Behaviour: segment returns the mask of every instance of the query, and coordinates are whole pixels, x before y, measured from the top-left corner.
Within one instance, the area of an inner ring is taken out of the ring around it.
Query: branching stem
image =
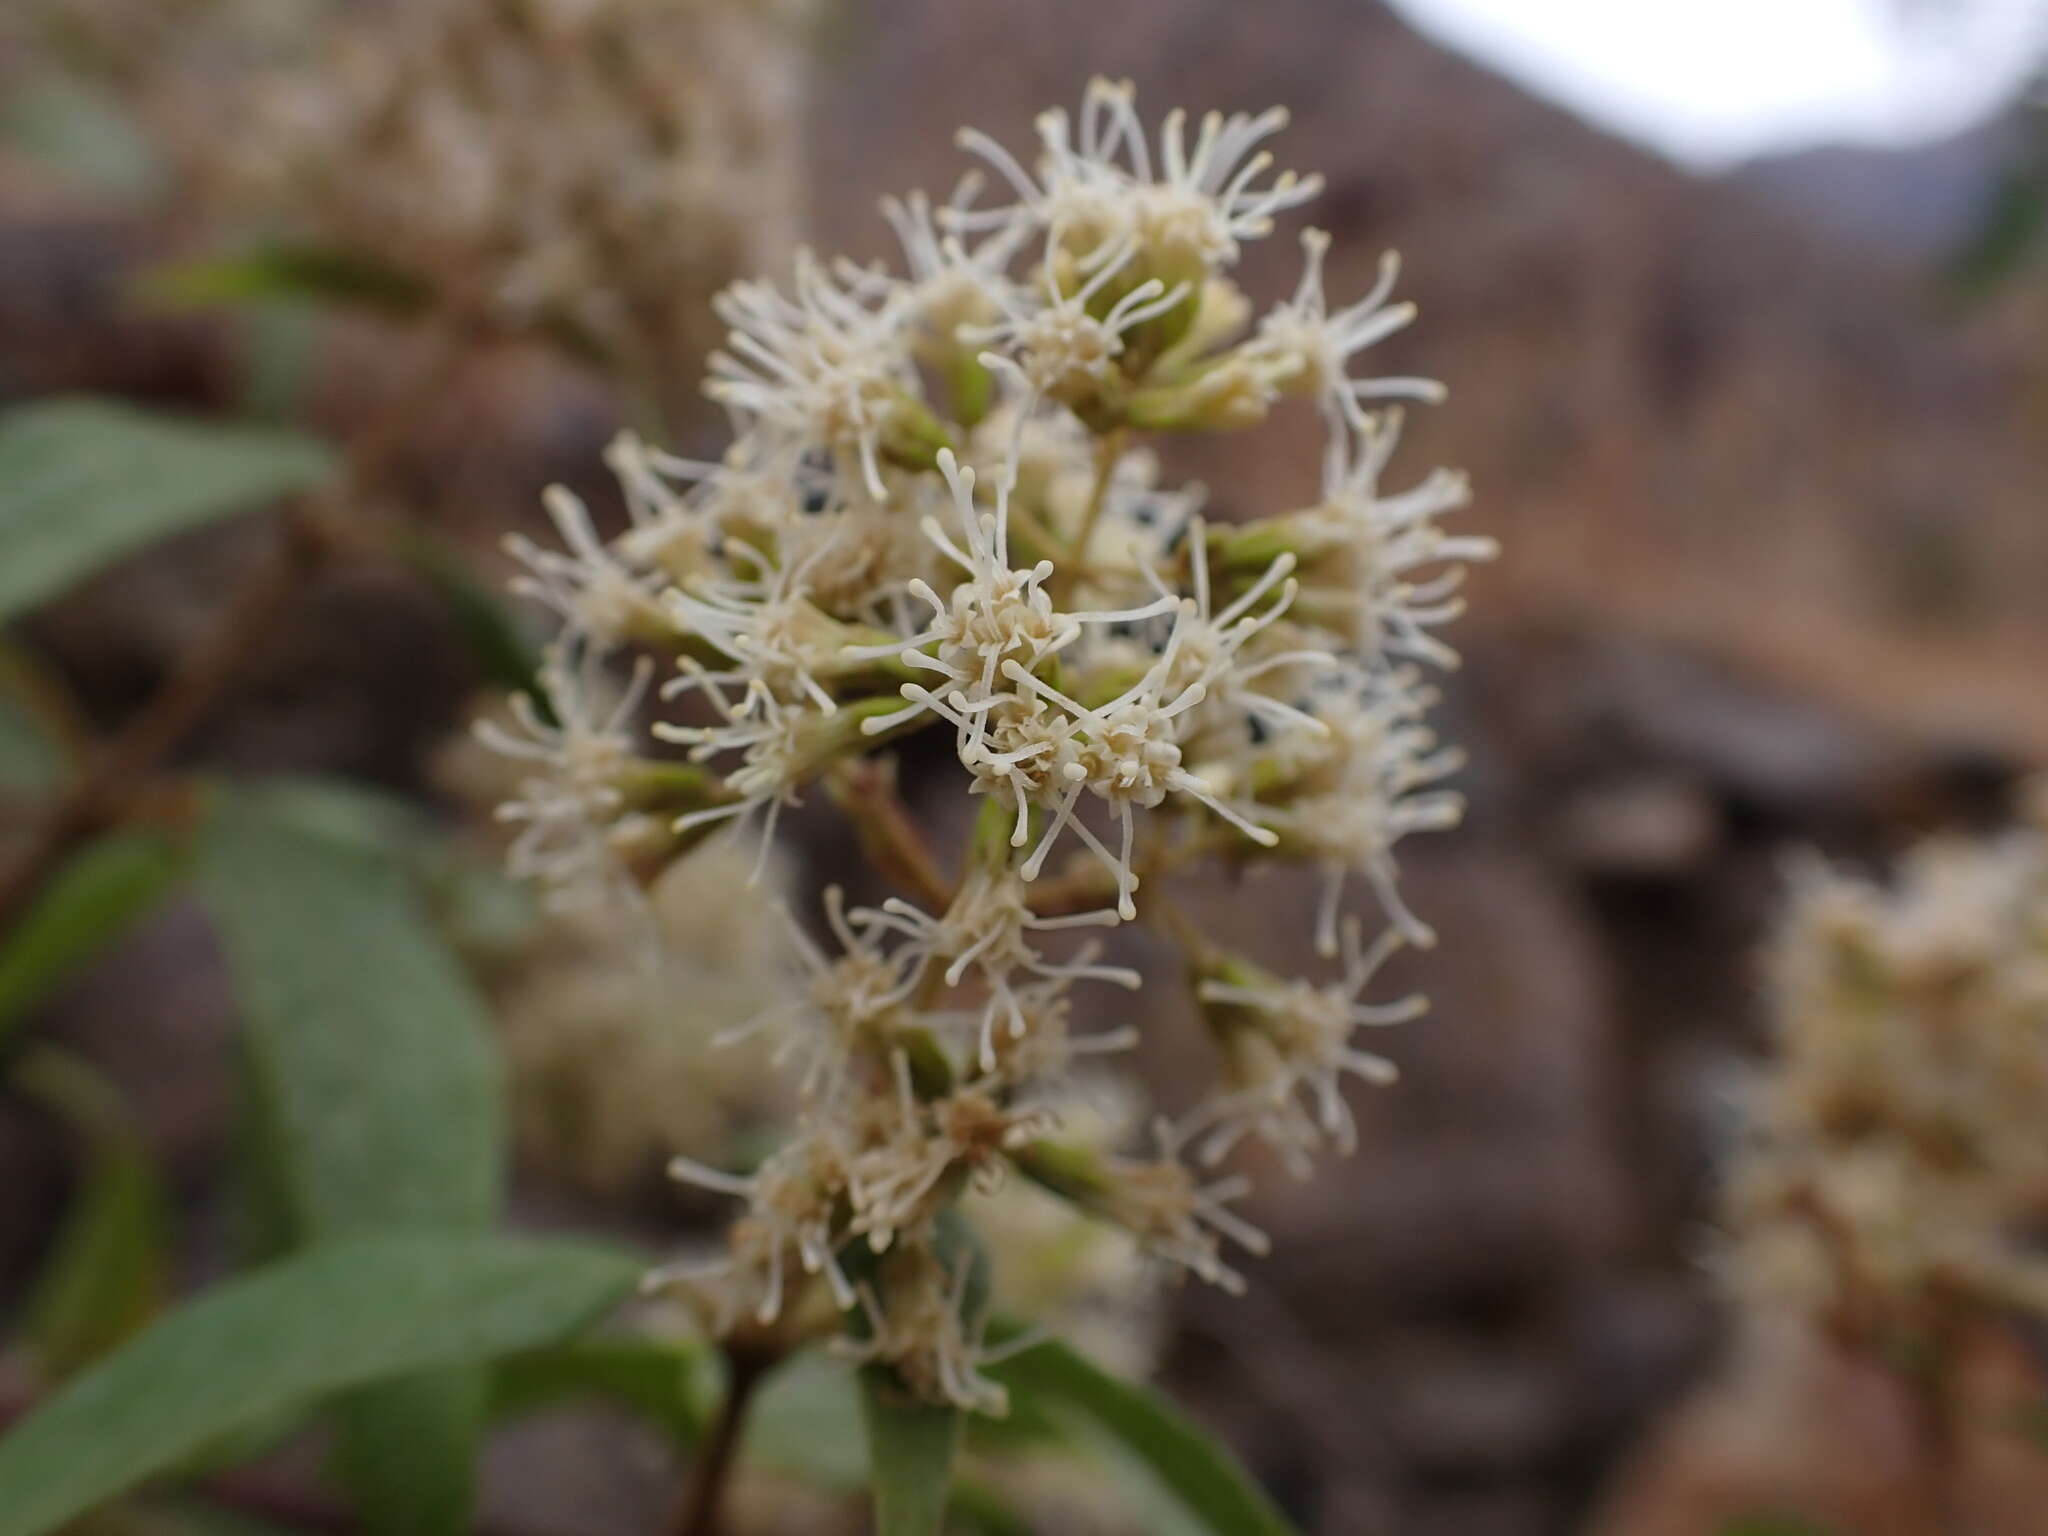
[[[933,912],[943,911],[951,904],[953,891],[929,845],[898,792],[894,764],[886,759],[872,757],[836,763],[825,780],[829,796],[853,829],[867,862]]]

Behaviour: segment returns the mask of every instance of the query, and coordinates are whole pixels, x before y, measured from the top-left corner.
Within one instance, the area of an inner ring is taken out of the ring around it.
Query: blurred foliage
[[[168,1469],[228,1432],[339,1391],[438,1367],[472,1365],[570,1333],[627,1294],[640,1272],[636,1258],[587,1244],[481,1235],[408,1234],[335,1242],[211,1289],[78,1377],[0,1441],[0,1536],[37,1536]]]
[[[85,1366],[141,1328],[160,1306],[168,1290],[169,1201],[151,1150],[117,1089],[87,1064],[66,1053],[44,1047],[18,1063],[12,1075],[13,1086],[66,1121],[81,1151],[77,1190],[55,1247],[25,1308],[23,1333],[41,1379],[56,1382]]]
[[[869,1366],[861,1372],[861,1397],[875,1507],[875,1536],[930,1536],[942,1529],[952,1477],[952,1463],[960,1439],[962,1414],[958,1408],[933,1404],[906,1391],[886,1369]]]
[[[498,1077],[482,1005],[452,960],[434,941],[416,892],[394,859],[372,846],[385,816],[370,796],[328,793],[312,805],[331,822],[339,806],[349,836],[337,837],[288,803],[228,799],[210,820],[200,861],[200,891],[220,930],[242,1007],[254,1089],[281,1168],[290,1219],[306,1242],[383,1229],[482,1230],[495,1222],[501,1198],[504,1129]],[[345,1407],[341,1462],[370,1531],[461,1531],[467,1525],[473,1463],[483,1424],[485,1378],[471,1374],[384,1386]]]
[[[167,418],[110,401],[78,398],[35,402],[0,413],[0,535],[9,556],[0,567],[0,619],[34,607],[99,569],[159,539],[317,484],[333,472],[333,455],[317,440],[298,432]]]

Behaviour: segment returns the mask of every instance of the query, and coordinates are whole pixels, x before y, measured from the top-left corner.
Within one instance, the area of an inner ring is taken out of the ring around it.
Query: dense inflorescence
[[[1355,1138],[1341,1083],[1392,1075],[1353,1035],[1414,1016],[1420,1002],[1365,997],[1392,948],[1433,938],[1395,894],[1397,844],[1460,815],[1428,717],[1465,562],[1490,556],[1490,542],[1443,529],[1466,487],[1448,472],[1386,489],[1403,400],[1436,399],[1435,383],[1363,376],[1359,356],[1413,317],[1391,298],[1394,266],[1356,303],[1324,296],[1325,235],[1307,230],[1300,287],[1261,318],[1231,277],[1242,249],[1316,194],[1319,179],[1275,171],[1265,145],[1285,115],[1169,117],[1150,138],[1126,85],[1094,81],[1078,115],[1043,113],[1032,165],[975,132],[961,135],[1004,192],[982,203],[975,175],[942,207],[917,194],[883,206],[905,249],[903,272],[800,256],[790,288],[742,281],[717,303],[731,336],[711,362],[708,392],[731,412],[735,438],[718,462],[687,461],[627,435],[610,450],[630,520],[613,538],[566,492],[548,500],[563,548],[516,542],[524,589],[557,613],[563,629],[520,737],[499,740],[522,758],[517,863],[566,899],[608,900],[712,835],[769,842],[781,813],[820,779],[903,894],[866,908],[827,891],[822,935],[791,922],[803,996],[767,1019],[802,1095],[795,1137],[743,1177],[680,1161],[677,1176],[744,1201],[724,1255],[665,1271],[726,1330],[796,1331],[843,1317],[847,1348],[935,1398],[995,1410],[1002,1393],[983,1375],[973,1241],[961,1231],[962,1197],[1019,1174],[1207,1281],[1239,1288],[1224,1245],[1262,1251],[1264,1237],[1231,1208],[1247,1182],[1213,1168],[1245,1138],[1267,1141],[1291,1164]],[[1084,1027],[1076,987],[1136,988],[1137,973],[1103,962],[1094,930],[1151,919],[1179,946],[1226,1075],[1210,1099],[1140,1152],[1066,1135],[1062,1108],[1078,1060],[1131,1044],[1131,1029]],[[1274,976],[1187,924],[1157,890],[1161,876],[1200,858],[1305,864],[1322,875],[1318,944],[1344,971],[1326,987]],[[1329,447],[1300,504],[1246,522],[1205,522],[1199,490],[1165,487],[1146,438],[1249,429],[1292,398],[1320,411]],[[871,753],[911,731],[949,738],[979,819],[956,872],[943,872]],[[639,733],[638,708],[591,704],[591,665],[621,651],[665,659],[654,752]],[[1344,900],[1356,870],[1388,921],[1370,946]]]
[[[1778,1052],[1757,1086],[1751,1131],[1730,1186],[1733,1274],[1751,1295],[1793,1304],[1871,1342],[1927,1346],[1957,1317],[2010,1306],[2048,1308],[2048,1270],[2034,1241],[2048,1212],[2048,1140],[2041,1133],[2041,1106],[2048,1093],[2048,814],[1990,841],[1940,838],[1914,848],[1889,888],[1815,864],[1801,871],[1773,953]]]
[[[544,332],[604,360],[650,401],[670,409],[716,337],[704,301],[719,286],[788,247],[802,190],[800,131],[807,0],[416,0],[403,6],[355,8],[331,21],[309,60],[269,72],[239,98],[232,142],[217,146],[216,171],[243,209],[426,290],[436,309],[480,327]]]

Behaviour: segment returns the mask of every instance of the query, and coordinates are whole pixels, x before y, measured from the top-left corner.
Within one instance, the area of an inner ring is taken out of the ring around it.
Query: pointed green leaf
[[[936,1536],[944,1520],[954,1465],[963,1435],[965,1415],[959,1408],[927,1401],[908,1391],[893,1369],[877,1364],[859,1371],[861,1411],[866,1427],[877,1536]],[[978,1333],[987,1310],[991,1278],[989,1258],[975,1230],[956,1207],[948,1207],[935,1220],[932,1252],[945,1275],[949,1293],[958,1294],[961,1326],[971,1335]],[[891,1268],[902,1261],[921,1262],[897,1249],[878,1257],[865,1243],[854,1242],[842,1251],[842,1263],[856,1286],[872,1286],[885,1311],[889,1305]],[[865,1307],[847,1313],[848,1332],[856,1339],[868,1337],[872,1317]]]
[[[813,1348],[779,1365],[761,1386],[746,1421],[743,1454],[749,1465],[787,1476],[809,1486],[840,1491],[855,1491],[866,1485],[869,1469],[863,1426],[861,1394],[849,1365]]]
[[[1009,1389],[1014,1403],[1074,1425],[1083,1438],[1112,1441],[1193,1519],[1194,1527],[1223,1536],[1295,1536],[1294,1530],[1230,1454],[1155,1393],[1110,1375],[1064,1344],[1048,1339],[992,1367],[987,1373]],[[991,1329],[992,1340],[1017,1336],[1013,1327]]]
[[[219,928],[243,1013],[257,1121],[278,1157],[287,1216],[305,1241],[393,1228],[482,1229],[495,1220],[501,1197],[504,1132],[498,1071],[482,1003],[452,958],[433,936],[426,911],[389,842],[381,803],[302,787],[227,801],[209,823],[200,868],[201,893]],[[480,1377],[393,1383],[344,1406],[339,1459],[367,1528],[382,1535],[459,1531],[466,1526],[486,1400]]]
[[[861,1402],[867,1434],[877,1536],[939,1536],[943,1526],[955,1455],[961,1435],[962,1413],[958,1409],[928,1403],[908,1393],[889,1370],[871,1366],[860,1371]]]
[[[396,860],[356,839],[330,835],[279,804],[256,799],[223,803],[206,829],[199,867],[199,891],[220,932],[242,1013],[259,1089],[269,1100],[294,1214],[307,1238],[396,1226],[482,1225],[494,1219],[501,1197],[503,1128],[498,1071],[482,1002],[454,959],[434,940],[419,898]]]
[[[64,1378],[126,1339],[150,1319],[165,1295],[170,1204],[152,1155],[119,1092],[87,1063],[47,1047],[21,1060],[13,1075],[13,1084],[67,1122],[83,1152],[78,1193],[26,1307],[24,1332],[40,1376],[49,1382]]]
[[[20,1017],[159,901],[182,874],[182,861],[170,841],[158,833],[134,831],[111,833],[86,846],[64,865],[0,947],[0,1039]]]
[[[315,1397],[436,1368],[478,1364],[570,1334],[629,1294],[642,1268],[632,1256],[582,1243],[499,1237],[408,1234],[334,1242],[220,1286],[145,1331],[71,1383],[0,1439],[0,1536],[43,1536],[112,1497],[170,1469],[223,1437]]]
[[[0,541],[8,555],[0,565],[0,618],[10,617],[57,595],[84,577],[170,534],[242,511],[324,480],[333,468],[332,454],[315,439],[289,431],[211,424],[165,417],[101,399],[69,398],[21,406],[0,414]]]

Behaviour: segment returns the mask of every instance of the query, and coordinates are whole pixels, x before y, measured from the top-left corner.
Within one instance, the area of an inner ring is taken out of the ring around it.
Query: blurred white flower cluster
[[[828,891],[822,936],[790,923],[807,979],[799,1001],[759,1020],[799,1080],[802,1107],[794,1139],[744,1177],[681,1161],[677,1175],[745,1201],[723,1256],[666,1271],[725,1328],[789,1337],[845,1319],[846,1347],[935,1399],[999,1411],[1002,1391],[984,1374],[978,1250],[960,1223],[961,1197],[1019,1174],[1206,1280],[1238,1288],[1223,1244],[1263,1250],[1263,1236],[1229,1208],[1246,1181],[1203,1174],[1247,1136],[1271,1142],[1291,1164],[1353,1137],[1341,1081],[1391,1075],[1356,1032],[1414,1016],[1420,1004],[1364,995],[1392,948],[1432,937],[1395,894],[1397,844],[1460,816],[1428,718],[1465,562],[1490,556],[1491,542],[1444,529],[1466,486],[1447,471],[1387,487],[1403,401],[1436,398],[1434,383],[1364,374],[1360,355],[1413,316],[1391,300],[1394,264],[1362,299],[1334,306],[1323,292],[1324,235],[1306,230],[1301,285],[1261,318],[1231,277],[1242,248],[1316,193],[1319,179],[1275,171],[1266,145],[1285,115],[1168,117],[1153,137],[1125,85],[1096,80],[1077,114],[1043,113],[1030,166],[979,133],[961,135],[1004,188],[987,203],[975,174],[941,207],[916,194],[883,206],[905,249],[901,272],[799,256],[790,288],[742,281],[718,300],[730,333],[707,387],[733,416],[733,443],[719,462],[683,460],[627,435],[610,450],[630,521],[613,537],[567,492],[548,499],[561,548],[514,541],[524,591],[554,609],[563,627],[520,736],[494,739],[522,760],[516,864],[569,900],[606,900],[717,834],[766,854],[780,814],[820,779],[902,895],[861,908]],[[1102,962],[1086,931],[1151,919],[1180,947],[1227,1072],[1213,1097],[1141,1154],[1110,1150],[1065,1130],[1076,1061],[1132,1043],[1133,1030],[1077,1028],[1076,986],[1137,987],[1137,973]],[[1302,862],[1322,871],[1318,947],[1345,967],[1329,986],[1279,978],[1188,927],[1157,888],[1164,874],[1202,859]],[[1290,398],[1320,409],[1329,448],[1301,503],[1246,522],[1205,522],[1199,490],[1165,487],[1147,438],[1252,428]],[[914,731],[946,738],[980,816],[950,873],[869,753]],[[641,669],[623,700],[598,698],[602,660],[630,651]],[[1358,871],[1388,931],[1370,946],[1344,899]],[[639,731],[650,656],[667,669],[650,738]]]
[[[1729,1191],[1737,1277],[1758,1295],[1791,1302],[1864,1337],[1925,1340],[1955,1307],[2048,1306],[2048,1267],[2033,1244],[2048,1213],[2048,1137],[2042,1134],[2042,1105],[2048,1102],[2048,814],[2035,825],[1986,842],[1944,837],[1913,849],[1890,889],[1817,866],[1803,870],[1777,941],[1773,979],[1778,1023],[1777,1056],[1759,1086],[1754,1127]]]
[[[807,0],[417,0],[351,9],[331,21],[306,63],[272,71],[242,105],[224,161],[240,201],[259,214],[284,214],[292,232],[368,258],[426,286],[443,311],[470,305],[475,321],[550,329],[589,349],[648,390],[669,388],[668,372],[696,369],[713,338],[702,305],[711,290],[789,246],[802,193],[800,113]]]

